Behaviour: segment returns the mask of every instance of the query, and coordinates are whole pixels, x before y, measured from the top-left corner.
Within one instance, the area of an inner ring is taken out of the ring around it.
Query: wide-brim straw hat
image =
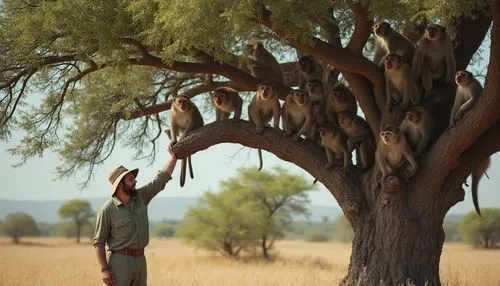
[[[118,185],[124,176],[128,174],[129,173],[133,173],[135,177],[137,177],[139,170],[138,168],[130,170],[129,170],[123,166],[120,166],[113,170],[109,176],[109,181],[111,182],[112,186],[112,190],[113,194],[115,192]]]

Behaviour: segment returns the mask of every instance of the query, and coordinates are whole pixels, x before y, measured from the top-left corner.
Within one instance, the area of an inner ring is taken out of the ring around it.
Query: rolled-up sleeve
[[[107,240],[109,238],[111,226],[110,225],[110,220],[109,215],[105,208],[101,208],[98,213],[96,221],[95,232],[93,242],[93,247],[100,246],[104,247]]]
[[[141,194],[144,200],[145,204],[149,204],[149,203],[152,199],[154,197],[161,191],[165,188],[166,183],[172,179],[171,175],[168,172],[164,171],[159,171],[157,175],[154,179],[154,180],[137,190],[141,193]]]

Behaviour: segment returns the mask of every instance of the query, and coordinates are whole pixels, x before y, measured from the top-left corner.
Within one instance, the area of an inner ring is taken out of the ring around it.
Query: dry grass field
[[[310,243],[299,241],[284,241],[277,244],[277,252],[280,258],[271,263],[259,262],[235,262],[187,247],[178,240],[163,240],[153,239],[147,249],[147,256],[149,276],[149,285],[198,286],[253,285],[278,285],[282,286],[293,285],[336,285],[346,272],[349,261],[350,245],[337,243]],[[93,249],[88,242],[77,246],[72,240],[48,238],[44,239],[32,239],[26,238],[23,245],[11,245],[7,239],[0,239],[0,285],[14,286],[19,285],[70,285],[74,286],[101,285],[99,269]],[[444,244],[441,266],[441,277],[444,285],[460,286],[465,285],[500,286],[500,251],[491,251],[477,250],[461,244]]]

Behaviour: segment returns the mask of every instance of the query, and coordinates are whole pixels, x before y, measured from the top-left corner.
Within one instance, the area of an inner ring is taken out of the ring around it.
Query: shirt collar
[[[125,204],[121,201],[119,199],[114,193],[112,196],[112,201],[115,206],[118,207],[121,205],[123,205]],[[135,197],[131,197],[132,201],[133,200],[137,199]]]

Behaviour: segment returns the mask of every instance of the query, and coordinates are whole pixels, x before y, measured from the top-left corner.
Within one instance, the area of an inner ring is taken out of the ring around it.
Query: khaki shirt
[[[138,189],[137,190],[137,195],[131,199],[131,203],[128,205],[123,204],[117,197],[113,196],[101,207],[97,216],[94,240],[92,245],[104,247],[106,242],[110,251],[125,248],[143,248],[147,246],[149,242],[149,227],[147,207],[152,198],[156,196],[165,186],[167,182],[171,180],[171,175],[165,171],[160,171],[152,182]]]

